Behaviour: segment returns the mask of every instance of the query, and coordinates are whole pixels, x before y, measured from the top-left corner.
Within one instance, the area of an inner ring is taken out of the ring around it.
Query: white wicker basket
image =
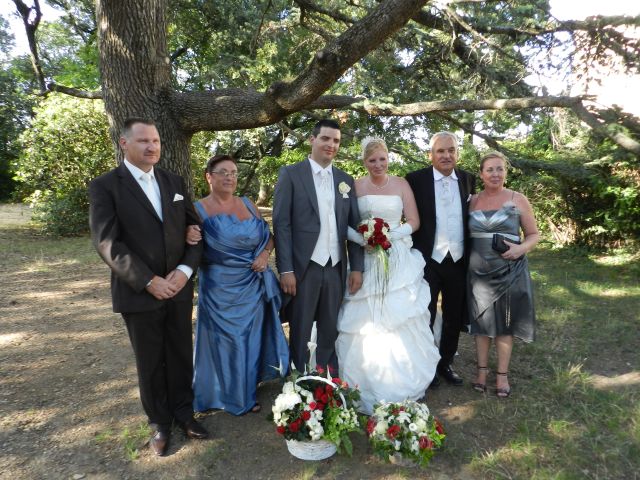
[[[287,447],[290,453],[295,457],[302,460],[322,460],[330,457],[336,453],[336,445],[329,441],[321,439],[314,441],[306,441],[302,442],[294,440],[286,440]]]
[[[336,453],[337,449],[335,444],[326,440],[320,439],[313,441],[306,441],[286,440],[287,447],[290,453],[295,457],[304,460],[322,460],[330,457]],[[296,385],[299,381],[310,380],[315,380],[323,382],[334,387],[338,387],[332,381],[326,378],[318,376],[301,376],[296,381]],[[345,398],[342,393],[338,393],[342,402],[342,408],[347,409]]]

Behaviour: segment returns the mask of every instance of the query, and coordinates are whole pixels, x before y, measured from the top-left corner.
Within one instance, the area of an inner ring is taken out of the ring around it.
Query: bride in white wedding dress
[[[430,318],[428,307],[430,300],[429,286],[423,278],[425,262],[420,252],[412,248],[411,233],[419,228],[418,213],[412,191],[405,179],[387,174],[388,151],[383,139],[367,138],[362,143],[362,157],[369,174],[355,181],[355,187],[361,218],[379,217],[389,224],[391,247],[389,251],[388,282],[383,289],[380,261],[370,250],[365,255],[365,268],[362,288],[353,295],[346,294],[338,319],[339,334],[336,345],[341,377],[351,385],[358,386],[361,393],[360,411],[371,415],[375,403],[381,401],[417,400],[422,397],[433,378],[440,357],[429,326]],[[349,239],[364,245],[363,235],[351,229]]]

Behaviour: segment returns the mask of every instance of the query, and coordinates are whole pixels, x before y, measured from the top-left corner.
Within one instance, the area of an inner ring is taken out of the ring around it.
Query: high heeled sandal
[[[509,397],[511,393],[511,387],[505,388],[500,388],[496,387],[495,393],[497,397],[501,399],[505,399]],[[496,372],[496,376],[507,376],[509,372]]]
[[[474,390],[480,393],[486,393],[487,389],[486,383],[486,379],[485,378],[485,383],[472,383],[471,385]],[[478,372],[483,371],[489,372],[487,371],[489,371],[488,367],[482,367],[478,366],[477,368]]]

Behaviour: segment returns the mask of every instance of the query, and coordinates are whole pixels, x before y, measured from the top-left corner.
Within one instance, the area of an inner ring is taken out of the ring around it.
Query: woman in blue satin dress
[[[260,405],[255,398],[258,383],[285,375],[288,365],[288,347],[278,314],[281,304],[281,295],[276,277],[267,264],[273,245],[269,227],[251,201],[234,195],[237,184],[237,166],[234,159],[227,155],[217,155],[208,161],[205,174],[210,187],[210,195],[196,202],[196,209],[203,220],[202,231],[205,247],[199,273],[199,289],[195,343],[193,388],[194,394],[194,411],[221,409],[236,415],[260,411]]]

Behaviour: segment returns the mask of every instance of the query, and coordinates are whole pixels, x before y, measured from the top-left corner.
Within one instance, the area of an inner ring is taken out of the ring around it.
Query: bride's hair
[[[361,156],[363,161],[371,155],[376,149],[381,148],[386,152],[388,152],[387,146],[384,140],[378,137],[365,137],[361,143]]]

